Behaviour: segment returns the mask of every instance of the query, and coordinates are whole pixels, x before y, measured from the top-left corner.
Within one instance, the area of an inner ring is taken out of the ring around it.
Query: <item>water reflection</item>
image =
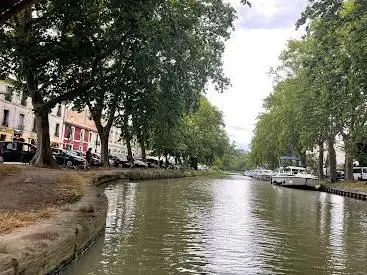
[[[109,200],[109,211],[105,236],[76,264],[69,269],[66,274],[230,274],[365,274],[367,250],[367,212],[365,202],[323,193],[288,189],[274,186],[266,183],[253,182],[244,177],[234,176],[224,179],[182,179],[111,185],[105,190]]]

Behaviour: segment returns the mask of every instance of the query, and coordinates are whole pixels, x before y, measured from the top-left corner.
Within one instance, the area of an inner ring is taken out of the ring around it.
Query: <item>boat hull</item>
[[[319,186],[319,182],[317,178],[306,177],[292,176],[273,176],[271,182],[272,180],[272,184],[274,184],[286,187],[302,188],[313,188],[317,189]]]
[[[270,181],[271,179],[271,175],[257,175],[254,177],[256,180],[265,181]]]

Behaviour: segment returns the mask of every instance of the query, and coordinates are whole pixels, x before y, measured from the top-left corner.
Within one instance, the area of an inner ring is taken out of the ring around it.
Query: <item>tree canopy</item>
[[[87,0],[82,2],[74,0],[40,0],[8,19],[0,28],[0,73],[2,78],[11,77],[19,91],[31,97],[37,121],[37,153],[32,163],[39,166],[56,166],[50,148],[48,114],[55,105],[61,103],[70,103],[77,111],[88,107],[101,139],[102,157],[103,164],[108,165],[108,139],[111,127],[115,125],[121,127],[126,144],[134,134],[144,149],[148,147],[162,155],[175,154],[184,150],[180,139],[184,125],[195,119],[191,116],[203,103],[201,99],[209,82],[220,92],[225,90],[229,83],[223,72],[222,56],[225,42],[230,36],[235,18],[235,10],[222,0],[184,1],[153,0],[149,1],[115,1]],[[202,158],[209,162],[219,154],[207,148]],[[225,135],[223,128],[220,135]]]
[[[366,80],[366,50],[366,34],[367,18],[363,1],[311,1],[297,25],[307,24],[307,32],[303,39],[290,42],[280,57],[281,65],[273,71],[277,80],[273,94],[266,99],[265,106],[265,112],[259,116],[254,137],[252,143],[254,160],[259,164],[265,164],[274,165],[274,158],[287,152],[287,147],[291,146],[294,153],[301,155],[316,148],[322,151],[326,142],[328,146],[333,181],[335,174],[335,154],[334,145],[337,134],[342,137],[346,154],[345,167],[347,179],[353,179],[352,171],[353,161],[358,154],[358,140],[365,131],[367,115]],[[319,153],[318,160],[323,162],[323,154]],[[324,168],[321,162],[319,170]]]

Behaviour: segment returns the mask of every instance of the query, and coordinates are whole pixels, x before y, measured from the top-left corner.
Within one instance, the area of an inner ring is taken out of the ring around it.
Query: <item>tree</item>
[[[85,0],[82,4],[77,1],[69,1],[67,6],[63,0],[55,0],[53,1],[41,1],[32,6],[28,7],[23,11],[6,22],[0,29],[0,59],[1,77],[13,77],[18,90],[31,97],[37,123],[37,152],[32,162],[37,166],[48,166],[55,167],[56,163],[51,153],[50,146],[48,115],[50,111],[56,104],[66,101],[70,101],[86,92],[89,87],[94,85],[93,81],[88,81],[94,72],[81,70],[85,63],[90,63],[90,51],[92,44],[84,34],[85,29],[89,29],[89,25],[95,25],[95,12],[98,2]]]
[[[184,130],[180,133],[183,133],[183,141],[185,149],[183,153],[189,160],[191,166],[197,168],[198,163],[201,163],[210,166],[212,165],[215,159],[223,157],[230,147],[229,140],[224,129],[223,115],[215,106],[211,105],[207,99],[202,98],[198,109],[191,115],[185,117],[183,126]]]

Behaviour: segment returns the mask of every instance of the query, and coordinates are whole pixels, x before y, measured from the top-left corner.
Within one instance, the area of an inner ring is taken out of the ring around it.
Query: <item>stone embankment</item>
[[[76,203],[64,205],[55,210],[57,213],[51,218],[38,220],[35,224],[29,226],[14,230],[9,233],[4,235],[0,235],[0,274],[53,274],[58,272],[81,254],[104,230],[107,210],[108,206],[108,202],[102,188],[96,186],[112,181],[119,180],[135,180],[154,179],[175,178],[198,175],[196,173],[180,171],[152,170],[122,170],[112,169],[110,170],[92,171],[84,174],[90,182],[85,189],[83,197]]]

